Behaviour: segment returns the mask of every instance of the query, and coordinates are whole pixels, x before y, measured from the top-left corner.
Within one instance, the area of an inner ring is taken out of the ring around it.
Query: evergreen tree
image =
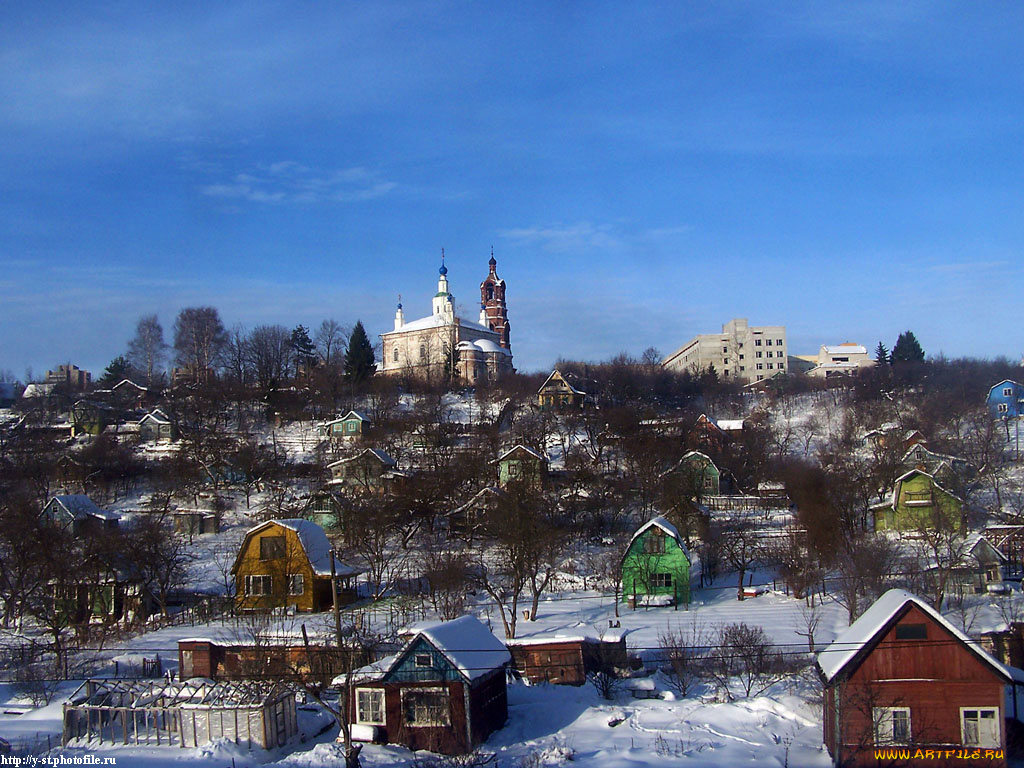
[[[299,325],[292,331],[290,343],[293,354],[295,373],[297,377],[302,370],[308,372],[313,367],[317,359],[317,352],[307,330],[303,325]]]
[[[115,385],[124,379],[131,378],[132,373],[132,369],[127,359],[123,356],[116,356],[108,365],[101,377],[98,383],[105,388],[109,388]]]
[[[891,359],[892,363],[901,362],[922,362],[925,358],[925,353],[912,331],[909,330],[900,334],[892,350]]]
[[[891,363],[891,360],[889,352],[885,345],[880,341],[879,341],[875,351],[875,363],[880,366]]]
[[[361,321],[357,321],[350,336],[347,350],[345,356],[345,374],[348,379],[354,382],[361,382],[373,374],[375,362],[374,352]]]

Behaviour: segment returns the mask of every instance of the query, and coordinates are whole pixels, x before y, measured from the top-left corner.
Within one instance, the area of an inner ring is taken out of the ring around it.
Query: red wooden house
[[[510,661],[509,650],[474,616],[464,616],[454,620],[421,625],[398,654],[359,670],[348,691],[353,739],[398,744],[413,750],[423,749],[448,754],[469,753],[493,732],[503,726],[507,718],[507,696],[505,670]],[[346,685],[347,675],[335,679],[335,685]]]
[[[886,593],[817,657],[817,666],[824,685],[824,741],[836,766],[964,764],[1006,766],[1006,718],[1017,716],[1013,693],[1015,680],[1024,682],[1024,673],[998,662],[922,600],[905,591],[893,589]],[[976,758],[964,758],[978,750]]]

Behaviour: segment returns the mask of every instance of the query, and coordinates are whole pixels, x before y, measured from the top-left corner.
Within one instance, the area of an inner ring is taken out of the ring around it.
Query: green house
[[[321,436],[336,440],[365,436],[370,430],[371,422],[367,417],[351,409],[346,415],[321,425],[319,429]]]
[[[708,495],[718,495],[720,488],[720,471],[711,459],[706,454],[692,450],[682,456],[679,461],[669,472],[684,482],[686,486],[692,489],[696,497]]]
[[[518,444],[502,454],[495,462],[498,468],[498,485],[503,488],[514,482],[534,487],[540,487],[545,481],[547,474],[547,462],[545,458],[535,451],[520,444]]]
[[[932,475],[914,468],[896,480],[891,500],[872,506],[870,510],[872,514],[876,531],[887,530],[919,530],[946,526],[962,530],[964,525],[962,500],[941,486]]]
[[[676,528],[665,518],[659,516],[647,522],[635,532],[628,546],[622,562],[622,592],[625,599],[633,604],[657,604],[656,596],[669,596],[673,605],[688,604],[690,597],[690,575],[691,557]]]

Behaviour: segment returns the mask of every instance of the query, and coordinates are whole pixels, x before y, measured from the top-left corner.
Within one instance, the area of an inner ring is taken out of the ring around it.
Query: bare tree
[[[147,386],[152,386],[157,380],[167,353],[167,345],[164,340],[163,329],[156,314],[150,314],[140,318],[137,324],[135,336],[128,343],[128,359],[132,367],[143,374]]]
[[[248,347],[252,368],[257,384],[264,390],[286,379],[291,355],[291,332],[282,325],[259,325],[249,334]]]
[[[189,370],[193,379],[202,382],[207,381],[210,373],[219,363],[228,338],[217,309],[213,307],[190,307],[181,310],[174,324],[174,346],[178,364]]]
[[[712,638],[700,623],[692,623],[685,627],[666,628],[658,635],[658,644],[661,658],[664,663],[662,670],[669,685],[681,696],[688,696],[699,683],[709,674],[707,657]]]
[[[727,625],[721,628],[716,642],[715,661],[711,666],[712,674],[721,688],[728,692],[730,683],[734,680],[738,681],[746,698],[758,695],[785,677],[791,671],[780,651],[774,648],[764,630],[758,626],[751,626],[741,622]]]

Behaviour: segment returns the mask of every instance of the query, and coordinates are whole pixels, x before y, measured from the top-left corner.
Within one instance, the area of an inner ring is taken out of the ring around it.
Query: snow
[[[675,526],[664,517],[658,516],[647,522],[636,531],[630,539],[629,546],[640,536],[647,530],[653,526],[660,528],[667,535],[674,539],[688,560],[692,563],[692,558],[679,533]],[[629,547],[625,548],[628,552]]]
[[[450,621],[438,622],[421,629],[419,634],[445,655],[456,668],[470,680],[476,679],[510,662],[511,657],[505,645],[493,635],[489,629],[474,616],[466,615]]]
[[[827,681],[833,680],[843,669],[892,619],[907,603],[912,603],[946,629],[978,655],[981,660],[988,664],[1002,677],[1009,680],[1012,676],[1010,669],[998,662],[982,650],[978,644],[954,626],[920,598],[902,589],[891,589],[885,593],[827,647],[819,654],[817,663]]]
[[[71,495],[59,495],[52,498],[77,520],[87,516],[92,516],[101,519],[115,521],[120,519],[119,515],[99,508],[87,495],[75,494]]]

